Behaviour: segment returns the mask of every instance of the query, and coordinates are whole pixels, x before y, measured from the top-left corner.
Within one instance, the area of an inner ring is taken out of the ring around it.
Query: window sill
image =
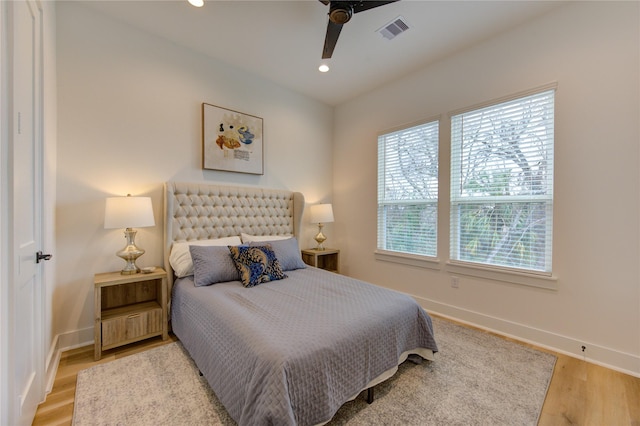
[[[437,258],[419,255],[415,255],[404,253],[380,250],[376,250],[374,253],[376,260],[396,263],[413,266],[429,269],[433,269],[437,270],[441,269],[439,259]]]
[[[557,278],[551,274],[538,273],[513,270],[505,268],[493,267],[489,267],[468,263],[449,261],[446,264],[446,270],[451,273],[511,283],[553,290],[558,290]]]

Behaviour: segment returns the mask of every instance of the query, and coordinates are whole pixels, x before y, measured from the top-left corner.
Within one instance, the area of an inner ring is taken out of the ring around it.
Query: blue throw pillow
[[[282,269],[279,262],[270,246],[266,245],[260,246],[230,246],[228,247],[237,270],[240,275],[240,280],[245,287],[252,287],[263,283],[287,278]]]

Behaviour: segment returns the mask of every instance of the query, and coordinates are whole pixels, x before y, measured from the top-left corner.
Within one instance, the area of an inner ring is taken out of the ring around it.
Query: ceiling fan
[[[354,14],[391,3],[399,0],[376,1],[370,0],[348,0],[344,1],[336,0],[319,0],[322,4],[330,6],[329,18],[323,51],[322,59],[326,59],[331,58],[343,25],[349,21]]]

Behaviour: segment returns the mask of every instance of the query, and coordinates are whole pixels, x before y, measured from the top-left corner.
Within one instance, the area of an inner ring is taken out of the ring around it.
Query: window
[[[380,135],[378,139],[378,249],[388,251],[435,257],[437,252],[438,151],[439,125],[438,120]]]
[[[554,113],[554,89],[454,115],[451,119],[451,188],[450,253],[453,260],[512,268],[534,272],[551,273],[553,186]]]

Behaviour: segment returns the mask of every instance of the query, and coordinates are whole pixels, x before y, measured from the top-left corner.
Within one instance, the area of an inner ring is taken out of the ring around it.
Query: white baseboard
[[[61,334],[57,336],[60,343],[59,345],[62,352],[84,346],[92,345],[94,340],[94,327],[88,327],[86,328],[77,330]]]
[[[412,295],[424,309],[437,315],[454,320],[523,342],[528,343],[569,356],[576,358],[636,377],[640,377],[640,356],[618,351],[589,342],[579,341],[573,338],[494,317],[424,298]],[[586,350],[582,352],[582,345],[586,346]]]
[[[49,350],[46,362],[46,394],[50,393],[53,387],[60,359],[62,352],[84,346],[93,345],[94,335],[94,327],[82,329],[56,335],[53,340]]]
[[[61,351],[59,349],[59,336],[55,336],[52,343],[48,353],[45,365],[45,384],[46,382],[45,394],[49,394],[52,390],[55,379],[60,358]]]

